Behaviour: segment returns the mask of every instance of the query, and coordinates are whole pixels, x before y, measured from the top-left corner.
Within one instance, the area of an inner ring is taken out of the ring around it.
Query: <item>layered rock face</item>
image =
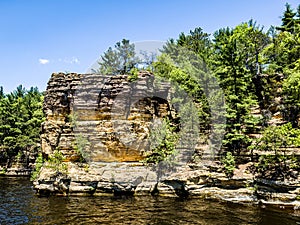
[[[136,82],[128,82],[128,75],[110,76],[103,76],[95,74],[53,74],[48,84],[44,102],[44,109],[46,120],[42,126],[42,152],[46,160],[56,157],[57,152],[63,156],[62,164],[67,168],[62,169],[59,164],[51,165],[46,162],[40,172],[39,177],[34,183],[38,193],[75,194],[104,194],[144,192],[149,193],[155,189],[158,179],[157,173],[146,167],[140,162],[144,157],[144,153],[149,150],[149,135],[150,127],[157,119],[168,118],[173,121],[177,116],[169,101],[169,94],[170,85],[161,81],[157,87],[152,74],[145,72],[139,74]]]
[[[168,100],[168,91],[170,87],[166,84],[161,86],[156,90],[153,84],[154,79],[152,75],[148,73],[143,73],[139,75],[138,82],[128,82],[128,75],[112,76],[104,76],[92,74],[53,74],[48,84],[44,104],[44,111],[46,116],[46,120],[43,125],[42,144],[42,150],[44,154],[51,155],[55,150],[59,150],[69,162],[78,159],[78,145],[86,144],[79,149],[84,152],[87,161],[98,162],[135,162],[140,161],[143,157],[143,152],[148,149],[148,145],[147,138],[149,134],[149,128],[153,121],[157,118],[167,117],[171,118],[174,114],[171,109]]]

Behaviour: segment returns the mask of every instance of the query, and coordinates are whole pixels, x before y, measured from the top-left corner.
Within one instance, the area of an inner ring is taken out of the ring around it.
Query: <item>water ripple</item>
[[[300,216],[292,212],[273,211],[255,206],[240,205],[231,203],[224,203],[209,201],[198,199],[186,199],[154,197],[59,197],[52,196],[40,198],[35,195],[30,182],[27,178],[8,178],[0,177],[0,225],[35,224],[74,224],[78,225],[85,224],[140,224],[162,225],[185,224],[222,225],[260,224],[263,225],[270,224],[274,225],[291,224],[300,224]]]

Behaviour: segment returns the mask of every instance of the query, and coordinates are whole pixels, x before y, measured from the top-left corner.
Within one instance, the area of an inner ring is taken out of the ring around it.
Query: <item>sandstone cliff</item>
[[[173,120],[174,114],[168,101],[168,85],[161,86],[156,91],[153,84],[154,80],[152,75],[148,73],[142,73],[139,77],[139,82],[128,82],[128,76],[104,76],[92,74],[60,74],[53,74],[49,82],[44,102],[44,109],[46,120],[43,124],[42,129],[42,150],[45,155],[51,155],[55,150],[59,150],[64,156],[67,161],[76,161],[78,157],[79,152],[75,150],[79,138],[86,139],[87,143],[84,150],[88,156],[86,160],[96,162],[137,162],[141,160],[143,151],[147,148],[147,139],[151,123],[157,118],[167,117]]]

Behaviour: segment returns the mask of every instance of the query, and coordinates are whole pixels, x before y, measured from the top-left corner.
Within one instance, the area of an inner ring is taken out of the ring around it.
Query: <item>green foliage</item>
[[[299,10],[300,4],[298,7],[296,14],[289,4],[286,4],[286,9],[282,18],[282,26],[277,28],[278,33],[273,28],[270,33],[272,34],[272,40],[270,44],[264,49],[263,56],[264,61],[266,62],[268,66],[269,72],[279,72],[283,73],[287,69],[291,69],[295,68],[300,57],[300,19]]]
[[[71,112],[73,113],[68,114],[66,118],[68,120],[65,122],[69,122],[70,123],[72,128],[74,129],[78,124],[77,125],[78,119],[78,114],[77,116],[76,112]]]
[[[154,125],[151,130],[150,137],[150,150],[145,152],[145,159],[142,161],[147,164],[158,164],[159,162],[166,161],[170,161],[176,152],[175,151],[175,147],[178,139],[178,135],[175,132],[175,127],[173,127],[168,119],[163,119],[161,123],[162,124],[154,124]]]
[[[115,49],[110,48],[105,52],[103,56],[101,56],[101,60],[98,62],[99,66],[100,66],[98,70],[96,71],[95,72],[107,75],[128,74],[132,68],[134,68],[137,63],[138,63],[138,59],[135,55],[135,48],[134,44],[130,44],[129,40],[124,39],[120,42],[116,42]]]
[[[300,129],[292,128],[291,122],[286,124],[279,126],[271,126],[266,128],[263,133],[261,138],[252,144],[249,148],[251,151],[256,150],[265,151],[266,153],[260,156],[257,164],[256,165],[256,172],[258,172],[260,176],[267,177],[274,179],[281,179],[283,180],[293,175],[293,170],[299,169],[299,163],[297,159],[290,152],[292,149],[292,147],[300,147]]]
[[[89,167],[90,169],[89,164],[85,164],[84,166],[84,170],[87,174],[89,171]]]
[[[287,147],[292,146],[300,146],[300,129],[293,129],[291,123],[288,123],[280,126],[270,126],[265,129],[262,135],[257,144],[259,144],[259,149],[266,151],[271,151],[275,153],[276,154],[286,150]]]
[[[137,80],[138,79],[138,75],[139,71],[137,68],[132,68],[129,73],[131,75],[128,76],[128,80],[129,82],[133,82]]]
[[[39,175],[44,162],[44,160],[42,154],[39,154],[37,158],[36,158],[34,171],[32,172],[31,176],[31,180],[33,181],[37,179]]]
[[[264,59],[268,65],[269,69],[269,73],[274,72],[283,72],[287,69],[291,69],[295,68],[298,59],[299,59],[300,55],[299,50],[300,52],[300,35],[299,33],[300,29],[300,25],[298,25],[294,28],[298,31],[295,33],[290,33],[286,31],[279,33],[275,34],[272,40],[271,44],[266,47],[263,52]]]
[[[233,156],[231,152],[227,152],[226,155],[221,161],[223,165],[224,170],[226,174],[228,177],[232,177],[233,175],[233,173],[235,169],[235,157]]]
[[[250,138],[246,135],[254,130],[252,129],[257,125],[258,120],[252,116],[250,108],[258,104],[257,100],[258,98],[257,93],[260,93],[260,91],[255,83],[257,75],[260,71],[258,55],[266,42],[264,33],[250,21],[248,24],[246,23],[239,25],[233,29],[221,29],[214,34],[214,50],[215,48],[213,66],[215,75],[217,76],[221,87],[224,91],[226,104],[227,130],[223,144],[230,151],[232,151],[238,154],[240,150],[248,146],[250,142]],[[252,40],[256,40],[254,44]],[[261,47],[256,47],[257,44]]]
[[[176,41],[172,39],[164,46],[163,51],[165,53],[169,55],[174,59],[175,53],[177,57],[178,55],[176,51],[174,51],[174,45],[179,46],[194,53],[207,63],[209,63],[209,60],[212,53],[212,43],[209,38],[210,35],[204,32],[203,32],[202,28],[198,27],[193,30],[192,30],[187,34],[181,33]],[[177,50],[179,49],[181,48],[177,48]]]
[[[181,33],[177,40],[171,39],[163,48],[163,53],[154,64],[154,74],[176,83],[199,103],[199,116],[203,124],[199,127],[203,130],[208,128],[210,112],[206,94],[211,78],[207,72],[212,70],[225,94],[227,123],[223,147],[237,155],[253,142],[248,134],[257,133],[257,128],[262,122],[261,118],[253,116],[252,110],[258,106],[263,110],[268,109],[278,95],[278,91],[283,83],[277,77],[272,75],[276,72],[281,71],[285,72],[287,78],[284,82],[283,90],[286,94],[285,103],[285,114],[294,127],[298,126],[299,113],[298,100],[298,73],[300,66],[300,47],[299,30],[300,6],[295,14],[288,4],[282,20],[282,29],[265,31],[252,20],[247,23],[243,23],[233,28],[224,28],[217,31],[214,35],[214,41],[210,40],[208,34],[204,33],[201,28],[197,28],[188,34]],[[271,72],[267,77],[263,72]],[[205,66],[198,66],[204,62]],[[194,52],[195,56],[189,53]]]
[[[70,123],[72,128],[75,129],[75,135],[75,140],[72,144],[73,148],[76,152],[79,157],[78,161],[81,162],[86,162],[90,155],[89,155],[87,151],[87,146],[91,143],[89,143],[88,139],[81,134],[77,134],[76,131],[76,127],[78,124],[78,115],[74,112],[73,112],[67,116],[67,122],[69,122]]]
[[[19,151],[16,157],[16,158],[19,162],[24,155],[24,153],[20,151],[20,153]]]
[[[90,156],[88,153],[86,148],[89,144],[89,142],[87,138],[80,134],[75,136],[75,143],[72,145],[74,145],[74,149],[80,157],[79,160],[81,162],[86,162],[87,160]]]
[[[169,42],[165,48],[164,53],[158,57],[158,60],[154,64],[154,73],[157,77],[161,77],[170,81],[171,82],[176,84],[178,95],[184,92],[188,94],[194,101],[197,106],[199,119],[200,124],[199,124],[201,131],[207,130],[209,126],[210,110],[208,103],[209,92],[214,89],[213,85],[214,79],[203,60],[195,53],[190,50],[177,45],[176,43]]]
[[[23,151],[36,151],[40,138],[39,133],[40,135],[41,124],[44,119],[44,116],[42,110],[43,94],[39,92],[37,88],[32,88],[29,90],[25,89],[20,85],[16,90],[9,94],[5,94],[1,90],[0,97],[0,157],[1,155],[0,161],[4,162],[18,155],[21,156]]]
[[[290,122],[292,123],[293,127],[297,127],[299,126],[298,122],[300,114],[300,70],[297,72],[292,72],[288,77],[288,78],[283,81],[284,105],[285,103],[284,115],[285,119]]]
[[[4,87],[0,86],[0,99],[1,99],[5,97],[4,93],[3,88]]]
[[[179,145],[182,145],[183,148],[194,149],[199,140],[198,140],[200,135],[199,120],[199,111],[195,104],[194,105],[192,101],[190,101],[186,103],[182,103],[179,113],[178,112],[180,119],[180,125],[178,135],[180,139],[180,141]]]
[[[272,155],[268,154],[270,155],[263,155],[259,157],[259,161],[255,164],[256,170],[256,171],[259,175],[260,176],[265,178],[285,180],[286,179],[296,178],[296,173],[295,173],[300,167],[299,162],[296,157],[292,156],[282,155]]]
[[[5,175],[7,171],[7,168],[5,167],[4,166],[0,172],[0,176],[1,174]]]
[[[286,9],[282,18],[282,26],[277,28],[279,30],[284,32],[285,31],[292,33],[294,32],[294,28],[296,24],[296,19],[294,18],[296,15],[296,14],[293,9],[292,9],[290,4],[286,3]]]
[[[67,174],[68,171],[67,164],[62,161],[64,161],[64,157],[62,153],[59,150],[55,150],[53,154],[54,155],[49,156],[47,160],[45,162],[45,167],[48,168],[49,168],[57,172],[58,173]]]

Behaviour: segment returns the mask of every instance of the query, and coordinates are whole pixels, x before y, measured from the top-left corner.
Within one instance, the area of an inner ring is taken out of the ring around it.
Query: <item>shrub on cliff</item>
[[[232,177],[233,175],[233,173],[235,169],[235,158],[232,154],[231,152],[227,152],[226,155],[221,161],[222,162],[224,171],[228,177]]]
[[[145,159],[142,161],[148,164],[156,164],[163,161],[172,161],[172,157],[174,156],[175,152],[175,147],[178,140],[178,136],[175,132],[175,127],[171,125],[169,120],[167,119],[163,119],[161,123],[152,128],[152,132],[150,134],[150,150],[146,152],[145,153]]]
[[[132,68],[134,68],[138,62],[138,58],[135,55],[135,45],[131,44],[129,40],[124,39],[120,42],[117,42],[114,49],[110,47],[109,48],[101,57],[101,59],[98,63],[99,65],[99,69],[95,70],[96,73],[107,75],[128,74]]]
[[[300,129],[296,129],[292,127],[291,123],[279,126],[271,126],[266,128],[263,132],[262,137],[250,146],[249,149],[253,151],[256,150],[265,152],[260,154],[258,161],[255,166],[255,171],[258,175],[260,177],[283,180],[292,178],[296,178],[296,173],[299,173],[300,166],[299,162],[292,152],[295,147],[300,147]]]

